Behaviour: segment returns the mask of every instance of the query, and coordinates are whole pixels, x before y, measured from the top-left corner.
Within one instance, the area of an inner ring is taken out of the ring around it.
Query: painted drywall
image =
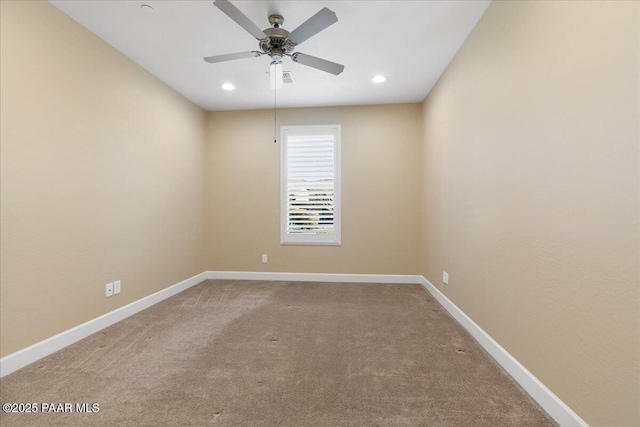
[[[424,103],[424,195],[426,255],[423,274],[591,426],[640,426],[640,341],[639,108],[640,2],[517,2],[493,2]],[[449,272],[449,286],[441,283],[442,270]]]
[[[1,67],[0,71],[1,125],[1,352],[4,356],[204,271],[204,147],[205,113],[47,2],[1,2]],[[122,294],[105,298],[105,283],[122,280]]]
[[[638,40],[638,3],[494,2],[423,106],[409,105],[278,110],[278,125],[340,123],[343,131],[343,245],[339,247],[279,246],[279,144],[272,144],[272,110],[204,113],[46,2],[0,2],[1,7],[0,116],[1,136],[1,356],[8,354],[207,269],[215,270],[403,274],[424,274],[591,425],[639,425],[639,313]],[[123,294],[104,299],[105,282],[123,280]],[[450,272],[450,286],[440,285],[441,270]],[[269,264],[260,263],[260,254],[269,253]]]
[[[280,143],[274,143],[274,110],[257,110],[226,112],[210,112],[208,116],[207,141],[208,193],[207,204],[207,265],[209,270],[384,274],[415,274],[419,271],[420,253],[419,175],[421,170],[421,104],[399,104],[401,105],[283,109],[277,111],[277,136],[279,140],[279,126],[341,124],[342,164],[342,246],[280,246]],[[268,264],[261,263],[261,254],[268,254]]]

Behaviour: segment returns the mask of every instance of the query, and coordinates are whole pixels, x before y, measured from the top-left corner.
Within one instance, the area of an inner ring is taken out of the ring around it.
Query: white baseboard
[[[207,271],[207,279],[251,280],[306,281],[333,282],[368,283],[396,283],[421,284],[431,294],[523,388],[554,420],[564,427],[588,427],[587,423],[583,420],[488,334],[423,276],[419,275],[387,275],[302,273]]]
[[[587,423],[583,420],[460,309],[423,276],[419,275],[334,274],[312,273],[258,272],[223,271],[206,271],[134,302],[0,359],[0,377],[7,375],[84,338],[201,282],[208,279],[286,281],[307,281],[328,282],[421,284],[532,397],[554,420],[564,427],[588,427]]]
[[[421,284],[422,276],[416,275],[394,275],[372,274],[336,274],[314,273],[297,273],[275,272],[253,272],[231,271],[207,271],[207,279],[248,280],[285,281],[303,281],[326,282],[368,283],[376,283]]]
[[[207,279],[207,273],[202,273],[197,275],[110,312],[44,340],[4,357],[0,361],[0,377],[7,375],[36,361],[74,343],[95,333],[176,294],[193,286]]]
[[[420,276],[422,284],[440,303],[479,343],[520,385],[551,417],[563,427],[588,427],[587,423],[583,420],[550,390],[530,372],[478,325],[431,283],[424,277]]]

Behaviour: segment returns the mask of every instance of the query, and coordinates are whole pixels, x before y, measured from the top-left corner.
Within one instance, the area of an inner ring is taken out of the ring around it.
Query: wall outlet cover
[[[449,276],[448,272],[444,271],[442,273],[442,279],[443,283],[448,284],[449,282]]]
[[[121,291],[121,282],[122,281],[118,280],[114,282],[114,294],[119,294]]]
[[[109,297],[113,295],[113,283],[107,283],[105,287],[105,293],[106,297]]]

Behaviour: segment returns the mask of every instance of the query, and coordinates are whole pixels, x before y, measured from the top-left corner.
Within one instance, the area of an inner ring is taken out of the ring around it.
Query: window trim
[[[280,241],[281,245],[310,245],[341,246],[341,125],[306,125],[304,126],[281,126],[280,169],[281,190],[280,199],[281,214],[280,231]],[[333,202],[334,214],[334,233],[331,235],[316,235],[312,234],[304,235],[294,235],[286,233],[287,227],[287,204],[288,200],[287,191],[287,139],[288,135],[303,136],[324,135],[333,133],[334,139],[334,150],[335,154],[334,163],[334,198]]]

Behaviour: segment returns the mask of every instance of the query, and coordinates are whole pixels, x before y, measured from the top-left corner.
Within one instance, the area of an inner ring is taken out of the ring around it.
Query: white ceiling
[[[283,29],[291,31],[325,6],[337,13],[339,21],[298,46],[295,50],[345,65],[345,72],[336,76],[284,59],[284,71],[292,71],[295,81],[277,92],[278,107],[380,104],[422,102],[484,12],[491,0],[459,1],[326,1],[302,0],[298,1],[233,1],[234,5],[262,29],[269,27],[268,15],[278,13],[284,17]],[[270,58],[266,56],[214,64],[204,62],[203,57],[258,49],[258,41],[214,6],[212,1],[168,1],[164,0],[108,1],[91,0],[73,1],[51,0],[55,6],[196,104],[207,110],[235,110],[273,107],[274,92],[269,89],[268,73]],[[386,75],[388,81],[375,85],[370,79],[378,74]],[[230,92],[222,90],[220,84],[231,81],[237,89]],[[143,13],[141,4],[151,5],[155,10],[153,14]]]

